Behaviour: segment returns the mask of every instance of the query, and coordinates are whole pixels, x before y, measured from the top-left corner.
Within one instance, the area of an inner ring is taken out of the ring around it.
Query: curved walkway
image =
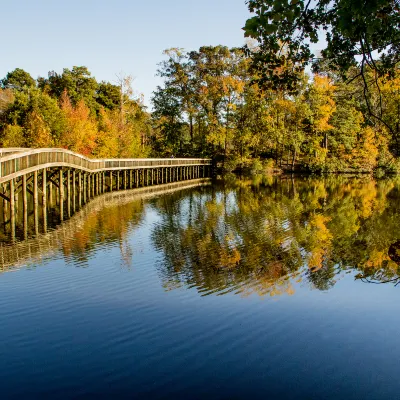
[[[211,166],[211,160],[203,158],[152,158],[130,159],[91,159],[79,154],[65,149],[57,148],[23,149],[19,148],[12,148],[8,149],[0,149],[0,184],[23,175],[46,168],[63,167],[72,168],[91,173],[106,171],[128,170],[158,168],[200,166]]]

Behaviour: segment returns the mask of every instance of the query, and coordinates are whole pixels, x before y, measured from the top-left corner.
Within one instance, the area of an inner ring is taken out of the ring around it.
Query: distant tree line
[[[8,73],[0,82],[0,145],[4,147],[63,147],[93,157],[148,157],[193,156],[212,157],[228,170],[244,167],[260,170],[268,167],[319,172],[331,171],[364,172],[380,169],[395,172],[399,170],[400,138],[400,72],[397,64],[387,73],[377,77],[375,70],[365,65],[363,75],[371,83],[366,94],[363,81],[356,66],[349,67],[345,78],[327,63],[320,63],[318,71],[311,76],[300,70],[296,74],[296,88],[278,84],[266,84],[258,70],[254,68],[254,55],[261,51],[257,42],[249,42],[246,49],[221,46],[207,46],[188,52],[178,48],[166,50],[164,61],[160,63],[158,73],[164,83],[153,92],[151,112],[146,109],[140,96],[135,96],[130,76],[120,76],[115,83],[96,81],[86,67],[75,67],[63,70],[61,74],[50,72],[46,78],[33,79],[29,73],[18,68]],[[282,77],[290,66],[276,66],[276,70]]]
[[[149,154],[148,142],[151,130],[150,116],[147,112],[140,98],[134,98],[130,76],[120,76],[117,83],[97,82],[86,67],[74,67],[70,70],[65,68],[61,75],[50,71],[47,78],[40,77],[35,81],[28,72],[18,68],[8,74],[0,82],[0,139],[2,147],[63,147],[92,157],[143,157]]]

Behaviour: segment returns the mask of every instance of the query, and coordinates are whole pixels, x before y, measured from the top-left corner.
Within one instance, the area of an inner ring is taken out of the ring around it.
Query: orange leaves
[[[60,139],[61,145],[66,148],[75,151],[84,155],[91,155],[96,147],[96,140],[98,133],[96,121],[90,115],[90,110],[85,104],[83,100],[80,100],[75,107],[72,105],[66,92],[64,92],[61,101],[61,108],[65,113],[67,124],[65,131]]]
[[[9,105],[14,101],[14,95],[11,89],[1,89],[0,87],[0,113],[5,110],[6,110]]]

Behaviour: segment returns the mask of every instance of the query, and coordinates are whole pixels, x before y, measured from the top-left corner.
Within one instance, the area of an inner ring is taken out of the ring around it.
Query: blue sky
[[[58,0],[13,0],[2,2],[0,32],[2,39],[0,65],[0,77],[17,67],[25,69],[35,78],[46,75],[50,69],[60,73],[64,67],[70,68],[74,65],[85,65],[98,80],[116,81],[115,75],[121,71],[135,76],[134,89],[145,96],[145,103],[149,104],[151,93],[161,81],[155,75],[158,63],[163,59],[162,50],[172,47],[181,47],[189,50],[196,49],[202,45],[212,45],[223,44],[230,47],[241,46],[244,42],[242,27],[249,14],[244,0],[174,0],[170,1],[156,0],[151,1],[127,0],[79,0],[62,1]]]

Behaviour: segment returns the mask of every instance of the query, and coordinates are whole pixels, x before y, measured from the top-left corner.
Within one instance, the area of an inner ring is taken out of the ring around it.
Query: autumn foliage
[[[358,79],[347,83],[328,69],[311,76],[301,73],[298,92],[288,92],[283,89],[267,89],[259,85],[256,74],[251,68],[251,59],[241,49],[222,46],[203,46],[199,50],[187,52],[177,47],[164,51],[165,59],[159,66],[158,74],[164,82],[153,92],[151,113],[146,110],[141,97],[134,93],[131,77],[121,76],[116,84],[96,81],[85,67],[66,68],[61,75],[51,71],[47,78],[34,79],[25,71],[18,69],[7,74],[0,89],[0,145],[7,147],[64,147],[88,156],[104,158],[153,156],[160,157],[212,157],[225,171],[246,168],[256,171],[276,169],[315,172],[369,172],[377,170],[393,172],[400,170],[400,99],[399,92],[400,73],[396,68],[392,75],[381,78],[371,86],[367,96]],[[365,71],[370,80],[374,79],[373,71]]]

